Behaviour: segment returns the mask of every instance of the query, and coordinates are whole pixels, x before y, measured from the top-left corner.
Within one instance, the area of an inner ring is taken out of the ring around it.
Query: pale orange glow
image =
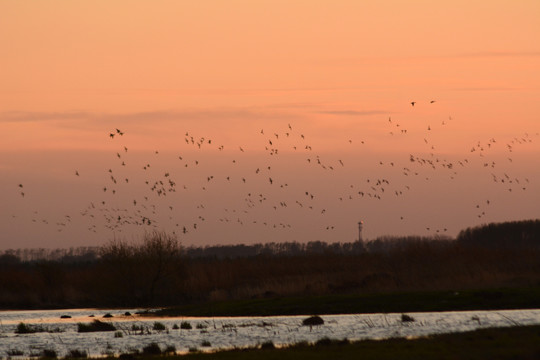
[[[1,2],[0,7],[0,180],[2,198],[0,248],[99,244],[114,236],[134,237],[153,226],[105,228],[103,213],[146,217],[152,208],[159,228],[176,232],[185,244],[229,243],[267,241],[353,241],[359,217],[364,219],[367,238],[388,234],[455,234],[462,228],[485,222],[540,217],[540,102],[540,3],[536,1],[325,1],[321,0],[255,1],[80,1],[55,0],[43,2]],[[178,189],[165,197],[147,189],[156,181],[164,181],[165,172],[175,179]],[[384,192],[372,183],[382,179],[391,180]],[[195,222],[199,227],[185,234],[178,230]],[[317,194],[310,206],[305,198],[305,192]],[[266,202],[247,197],[265,194]]]

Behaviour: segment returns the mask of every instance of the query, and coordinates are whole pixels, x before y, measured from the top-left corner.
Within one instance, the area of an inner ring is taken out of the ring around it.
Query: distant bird
[[[436,100],[431,100],[430,102],[431,104],[436,102]]]
[[[411,104],[414,108],[416,102],[414,100],[413,102],[412,100]]]

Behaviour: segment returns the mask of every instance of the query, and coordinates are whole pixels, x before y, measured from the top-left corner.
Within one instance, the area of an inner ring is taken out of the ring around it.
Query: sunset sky
[[[328,1],[308,0],[237,1],[201,0],[171,1],[50,1],[0,1],[0,249],[17,248],[95,246],[113,239],[137,240],[147,231],[160,230],[176,234],[184,246],[195,245],[295,241],[349,242],[358,239],[357,222],[364,221],[364,239],[387,235],[455,235],[464,228],[491,222],[540,218],[540,1]]]

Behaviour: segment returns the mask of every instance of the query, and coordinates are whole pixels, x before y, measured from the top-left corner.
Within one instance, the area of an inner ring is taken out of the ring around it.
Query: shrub
[[[57,357],[57,352],[55,350],[51,349],[44,349],[42,352],[42,357],[47,358],[56,359]]]
[[[174,330],[178,330],[179,328],[180,327],[176,324],[174,324],[172,328]]]
[[[327,337],[324,337],[316,341],[315,345],[320,346],[326,346],[331,345],[333,344],[333,340]]]
[[[21,334],[26,334],[33,333],[37,332],[36,329],[22,322],[17,325],[17,327],[14,333]]]
[[[188,329],[188,330],[192,329],[192,325],[188,322],[186,321],[182,321],[180,327],[182,329]]]
[[[116,331],[114,335],[115,338],[123,338],[123,333],[120,331]]]
[[[88,355],[87,354],[85,350],[72,349],[71,351],[70,349],[66,357],[71,358],[87,358]]]
[[[262,343],[260,348],[264,350],[265,349],[275,349],[275,346],[273,342],[272,341],[268,341],[263,343]]]
[[[109,323],[105,323],[98,320],[94,320],[93,322],[89,324],[80,323],[76,324],[78,325],[78,332],[94,332],[111,331],[115,331],[116,327],[113,325]]]
[[[163,331],[167,329],[166,327],[163,323],[159,322],[154,322],[153,326],[153,330],[158,331]]]
[[[211,347],[211,343],[207,340],[203,340],[205,341],[202,341],[201,346],[206,347]]]
[[[207,325],[202,323],[198,323],[196,326],[197,329],[206,329],[208,326]]]
[[[49,328],[41,326],[33,325],[25,325],[27,324],[20,322],[17,326],[15,333],[20,334],[30,334],[40,332],[59,333],[65,331],[58,327],[54,328]]]
[[[162,353],[161,349],[157,343],[154,342],[144,347],[143,348],[143,354],[152,355],[159,355]]]
[[[7,351],[7,355],[10,356],[20,356],[24,355],[24,352],[20,350],[16,349],[11,349]]]

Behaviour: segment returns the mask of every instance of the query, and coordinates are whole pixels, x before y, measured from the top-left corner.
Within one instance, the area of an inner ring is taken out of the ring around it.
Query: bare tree
[[[156,301],[160,302],[157,295],[165,296],[170,295],[168,289],[177,288],[178,282],[181,282],[184,270],[183,251],[176,237],[157,231],[150,233],[146,233],[141,243],[130,243],[116,239],[101,248],[101,260],[106,267],[111,280],[110,283],[112,291],[129,302],[130,298],[138,302],[142,301],[148,305],[154,305]]]

